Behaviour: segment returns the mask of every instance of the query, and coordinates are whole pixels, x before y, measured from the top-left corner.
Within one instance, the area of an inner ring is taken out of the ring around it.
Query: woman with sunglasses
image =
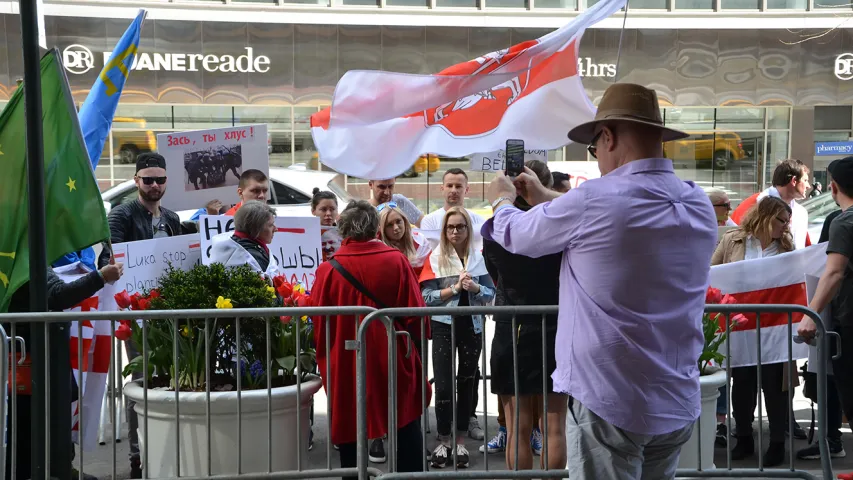
[[[393,207],[388,204],[384,204],[379,207],[380,219],[380,238],[385,244],[401,251],[409,260],[417,276],[420,276],[425,261],[431,253],[431,248],[427,239],[418,232],[414,232],[404,213],[397,207]]]
[[[483,315],[432,315],[431,329],[433,344],[432,354],[436,396],[435,411],[440,442],[433,452],[430,464],[438,469],[455,465],[460,468],[466,468],[469,464],[469,454],[464,445],[464,439],[467,434],[476,385],[477,362],[482,349]],[[452,207],[446,212],[442,225],[438,247],[432,252],[421,273],[420,280],[424,300],[427,306],[463,307],[488,305],[495,297],[495,287],[487,271],[482,254],[473,246],[470,217],[464,208]],[[456,413],[454,418],[452,398],[452,380],[456,380]],[[453,349],[457,349],[458,367],[455,376],[452,355]]]
[[[790,229],[792,208],[782,200],[775,197],[766,197],[748,211],[740,227],[724,233],[712,258],[712,265],[717,265],[774,256],[795,250]],[[787,400],[789,394],[782,389],[785,382],[785,362],[762,365],[761,391],[763,389],[770,433],[769,447],[764,457],[764,467],[781,466],[785,457],[785,437],[790,416]],[[758,392],[757,366],[744,366],[731,369],[732,382],[731,395],[733,417],[736,423],[737,444],[732,451],[732,460],[740,460],[752,456],[755,449],[752,427]]]

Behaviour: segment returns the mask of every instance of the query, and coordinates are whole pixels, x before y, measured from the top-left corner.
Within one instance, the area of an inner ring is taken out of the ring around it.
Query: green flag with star
[[[41,58],[41,75],[45,184],[45,209],[47,232],[47,263],[51,264],[67,253],[75,252],[109,238],[110,234],[103,204],[81,132],[68,83],[56,50],[51,50]],[[0,214],[0,313],[7,311],[13,293],[29,280],[29,267],[26,126],[23,84],[14,94],[0,115]]]

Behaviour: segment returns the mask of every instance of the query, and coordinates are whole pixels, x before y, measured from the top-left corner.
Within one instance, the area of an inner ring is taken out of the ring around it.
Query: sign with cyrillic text
[[[242,172],[252,169],[261,171],[268,176],[269,170],[268,137],[266,124],[157,134],[158,152],[165,157],[168,182],[160,187],[166,189],[161,201],[163,206],[176,211],[202,208],[210,201],[216,199],[229,206],[238,202],[237,189]]]
[[[277,231],[268,247],[271,255],[278,263],[280,271],[287,276],[289,281],[302,283],[307,289],[311,289],[313,285],[316,269],[323,260],[323,252],[321,244],[320,219],[313,217],[276,217],[276,223]],[[210,263],[210,252],[213,237],[219,234],[234,231],[234,224],[233,217],[224,215],[214,216],[202,215],[199,219],[199,229],[201,240],[201,253],[202,263],[206,264]]]

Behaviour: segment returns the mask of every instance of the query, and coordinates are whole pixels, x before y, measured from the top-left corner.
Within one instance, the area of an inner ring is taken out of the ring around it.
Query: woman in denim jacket
[[[432,454],[431,465],[437,468],[452,466],[454,442],[457,459],[455,464],[462,469],[469,465],[469,454],[464,444],[476,386],[477,361],[481,353],[483,315],[477,314],[472,316],[433,315],[431,325],[433,345],[432,353],[435,382],[436,413],[438,434],[441,441]],[[472,247],[471,219],[465,209],[454,207],[447,211],[443,221],[439,246],[434,250],[425,264],[420,279],[423,297],[427,306],[483,306],[491,303],[495,294],[494,284],[487,272],[482,254]],[[453,329],[459,362],[456,378],[456,410],[455,443],[453,433],[452,391],[453,365],[452,360],[451,325]]]

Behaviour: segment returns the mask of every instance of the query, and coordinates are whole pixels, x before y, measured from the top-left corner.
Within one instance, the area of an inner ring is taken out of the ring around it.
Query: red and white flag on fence
[[[96,448],[102,405],[109,373],[111,350],[111,326],[109,321],[84,321],[79,329],[77,320],[71,323],[70,337],[70,359],[72,370],[78,386],[78,400],[72,403],[72,440],[79,444],[84,451],[91,451]],[[71,312],[108,311],[116,310],[111,286],[107,286],[93,296],[67,311]],[[79,262],[54,269],[55,273],[66,283],[71,282],[87,274],[88,270],[80,267]],[[83,363],[80,365],[78,350],[79,344],[78,335],[82,329],[82,341]],[[82,428],[80,421],[81,409],[83,417]]]
[[[824,270],[826,259],[826,243],[771,257],[736,262],[712,267],[710,285],[735,298],[737,304],[791,304],[807,306],[806,275],[820,276]],[[788,313],[778,314],[761,314],[761,356],[762,364],[783,362],[788,360],[788,346],[792,335],[796,335],[797,325],[802,318],[802,314],[792,314],[792,333],[788,331]],[[730,336],[732,367],[757,365],[756,313],[743,312],[747,319],[746,324],[733,330]],[[802,359],[808,357],[808,345],[794,343],[793,348],[793,359]],[[722,344],[719,351],[724,352],[726,347]]]
[[[595,108],[586,94],[577,69],[579,43],[584,30],[615,13],[625,5],[626,0],[602,0],[563,27],[540,38],[515,45],[448,68],[435,75],[418,75],[379,71],[350,70],[337,83],[331,107],[311,116],[312,134],[322,162],[336,171],[361,178],[378,179],[394,178],[409,168],[421,154],[432,153],[455,157],[504,149],[507,138],[522,139],[529,148],[554,149],[569,143],[567,133],[572,127],[594,119]]]

